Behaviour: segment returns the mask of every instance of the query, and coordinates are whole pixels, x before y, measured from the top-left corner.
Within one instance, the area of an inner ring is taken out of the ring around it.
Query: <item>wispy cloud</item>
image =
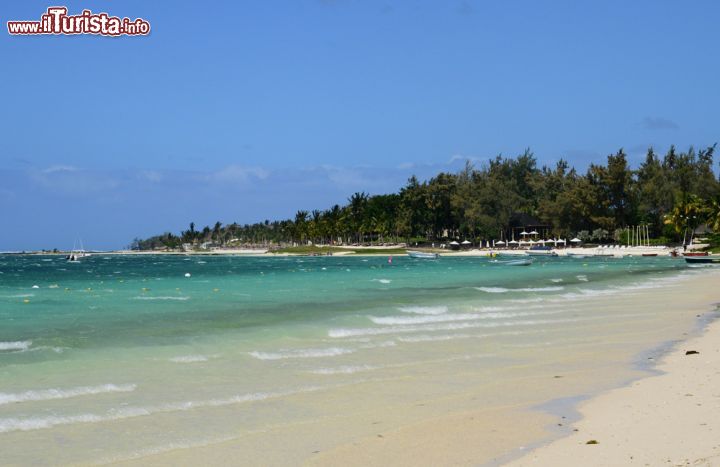
[[[450,165],[459,162],[465,163],[467,161],[472,162],[470,163],[480,162],[488,158],[483,159],[479,157],[463,155],[459,154],[454,154],[456,155],[451,156],[447,163]]]
[[[34,184],[54,193],[62,195],[78,195],[111,191],[117,188],[121,185],[121,180],[109,171],[94,171],[66,165],[56,165],[41,169],[33,168],[26,171],[30,179]]]
[[[152,182],[158,183],[162,181],[164,177],[162,173],[158,171],[154,170],[140,170],[138,173],[138,178]]]
[[[644,118],[641,124],[645,129],[654,130],[672,130],[679,129],[679,125],[675,122],[671,120],[661,117],[651,117],[649,116]]]
[[[78,170],[75,166],[61,165],[55,165],[41,170],[42,173],[46,174],[50,174],[66,172],[77,172]]]
[[[209,175],[209,179],[230,182],[247,182],[255,179],[262,180],[266,179],[271,175],[269,170],[259,167],[246,167],[238,165],[231,165]]]

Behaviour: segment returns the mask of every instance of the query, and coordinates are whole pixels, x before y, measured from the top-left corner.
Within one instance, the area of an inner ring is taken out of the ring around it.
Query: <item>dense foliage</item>
[[[219,223],[196,230],[194,223],[178,236],[170,233],[134,242],[133,247],[143,249],[176,248],[184,244],[248,245],[289,244],[324,244],[405,241],[409,240],[430,242],[461,238],[470,240],[509,239],[514,233],[514,228],[529,225],[539,226],[547,236],[575,236],[599,242],[622,241],[626,226],[646,225],[651,237],[677,241],[700,224],[706,223],[716,231],[720,231],[720,183],[712,170],[715,145],[698,151],[678,152],[673,146],[662,158],[649,148],[643,164],[632,170],[623,149],[608,157],[606,165],[591,165],[583,175],[562,159],[553,167],[538,167],[535,157],[529,150],[515,158],[496,157],[477,168],[469,163],[458,173],[441,173],[422,183],[413,175],[397,193],[370,196],[362,192],[353,194],[345,206],[335,205],[326,210],[298,211],[293,219],[241,225]]]

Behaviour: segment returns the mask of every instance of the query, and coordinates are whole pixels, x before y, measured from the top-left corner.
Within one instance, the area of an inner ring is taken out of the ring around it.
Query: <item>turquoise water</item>
[[[342,407],[341,387],[412,378],[433,398],[453,392],[446,381],[464,385],[479,384],[482,372],[494,371],[526,354],[490,359],[499,349],[539,349],[552,339],[570,344],[580,326],[624,325],[657,317],[617,307],[603,315],[590,305],[602,297],[666,287],[691,273],[681,261],[668,258],[585,259],[540,257],[529,268],[497,265],[484,258],[462,257],[425,260],[396,257],[332,257],[129,256],[97,254],[74,264],[58,256],[0,256],[0,445],[15,463],[48,461],[48,455],[59,462],[90,462],[128,457],[228,439],[290,421],[316,420],[325,416],[322,400],[330,394]],[[39,437],[48,441],[47,450],[27,450]],[[303,404],[292,403],[301,394],[324,394]],[[392,395],[379,390],[377,399],[391,405]],[[473,375],[459,380],[455,375],[471,370]],[[102,454],[92,448],[100,443],[106,447]],[[428,367],[438,374],[427,378]],[[279,402],[290,407],[278,411]],[[525,358],[538,358],[531,351]]]
[[[351,258],[345,257],[298,257],[276,258],[156,256],[91,256],[78,264],[68,263],[60,257],[26,256],[0,256],[0,317],[3,323],[0,333],[0,343],[32,341],[32,348],[60,348],[64,350],[89,350],[93,348],[172,344],[230,333],[253,339],[269,338],[295,332],[318,337],[326,333],[330,323],[334,327],[359,321],[357,314],[369,312],[395,314],[395,307],[441,303],[449,297],[456,302],[492,302],[512,297],[492,288],[507,289],[514,299],[542,294],[578,292],[606,287],[648,274],[670,273],[685,268],[684,263],[666,258],[617,260],[539,258],[532,267],[497,266],[483,258],[444,258],[438,261],[419,260],[397,257],[389,265],[386,257]],[[4,360],[38,360],[44,358],[39,354],[3,354]]]

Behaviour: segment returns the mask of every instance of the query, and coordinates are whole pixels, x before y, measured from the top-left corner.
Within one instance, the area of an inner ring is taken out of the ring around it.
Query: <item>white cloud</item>
[[[161,182],[164,178],[163,174],[157,171],[153,170],[141,170],[138,174],[138,178],[152,182],[156,183]]]
[[[47,174],[51,174],[61,172],[75,172],[79,170],[76,167],[64,165],[55,165],[42,170],[41,171],[42,173]]]
[[[220,181],[235,182],[246,182],[253,178],[261,180],[267,179],[270,175],[270,171],[260,167],[245,167],[237,165],[231,165],[211,174],[208,178]]]

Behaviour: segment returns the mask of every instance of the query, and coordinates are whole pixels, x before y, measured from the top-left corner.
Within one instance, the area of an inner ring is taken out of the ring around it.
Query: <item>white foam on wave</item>
[[[33,342],[29,340],[27,341],[1,342],[0,343],[0,351],[24,351],[29,349]]]
[[[622,286],[612,286],[602,289],[579,289],[575,292],[567,293],[559,296],[563,299],[576,299],[597,297],[610,295],[614,295],[619,293],[661,288],[665,286],[667,281],[653,281],[655,282],[638,283]]]
[[[204,362],[208,360],[208,357],[201,355],[184,355],[186,356],[181,356],[170,358],[169,361],[175,363],[191,363]]]
[[[467,334],[444,334],[440,335],[428,335],[406,336],[402,336],[398,337],[399,342],[409,343],[428,342],[445,341],[459,339],[465,339],[474,337],[473,335]]]
[[[393,340],[389,340],[380,342],[372,343],[367,343],[360,346],[360,348],[365,349],[372,349],[381,348],[394,347],[398,344]]]
[[[443,314],[448,312],[448,306],[405,306],[397,308],[400,312],[408,313],[426,315],[436,315]]]
[[[64,416],[54,416],[19,418],[0,418],[0,433],[19,431],[28,431],[51,428],[55,426],[82,423],[95,423],[119,420],[162,413],[184,411],[207,407],[217,407],[264,400],[271,398],[285,397],[297,394],[325,389],[318,386],[307,386],[299,389],[279,392],[262,392],[237,395],[225,398],[196,401],[187,401],[167,404],[151,407],[132,407],[114,408],[102,414],[83,414]]]
[[[372,279],[373,282],[378,282],[384,284],[388,284],[392,282],[390,279]]]
[[[383,325],[395,325],[418,324],[443,322],[460,321],[472,320],[481,318],[481,314],[470,313],[466,314],[447,314],[435,315],[413,316],[393,316],[385,317],[367,316],[373,323]]]
[[[536,303],[544,302],[547,299],[539,297],[535,297],[537,298],[517,299],[512,299],[508,300],[508,302],[521,304]]]
[[[310,371],[310,373],[321,375],[353,374],[360,372],[363,372],[375,370],[383,368],[379,366],[365,365],[358,365],[356,366],[343,366],[331,368],[321,368],[314,370]]]
[[[133,299],[140,300],[170,300],[185,301],[190,299],[190,297],[188,296],[135,296],[137,297],[133,297]]]
[[[265,360],[294,359],[303,358],[318,358],[338,356],[353,353],[354,350],[336,347],[330,347],[332,348],[309,349],[299,349],[285,350],[277,352],[268,352],[254,351],[248,353],[256,359]]]
[[[563,279],[559,278],[555,278],[551,279],[551,282],[556,283],[564,282],[563,281]]]
[[[135,384],[105,384],[94,386],[85,386],[63,389],[53,388],[36,390],[32,390],[16,393],[0,393],[0,405],[23,402],[36,401],[42,401],[60,399],[65,399],[77,397],[107,393],[126,392],[133,392],[136,388]]]
[[[342,328],[330,329],[327,335],[331,338],[342,338],[364,336],[372,336],[394,334],[403,334],[423,332],[449,331],[479,328],[491,328],[538,325],[575,322],[586,320],[592,318],[569,318],[567,319],[547,319],[500,321],[481,321],[467,322],[441,323],[429,325],[405,325],[391,326],[380,328]],[[560,311],[547,313],[560,313]],[[523,316],[519,314],[515,316]]]
[[[482,291],[488,293],[505,293],[510,291],[511,290],[506,288],[500,287],[475,287],[476,290]]]
[[[565,290],[563,286],[550,286],[548,287],[531,287],[517,288],[511,289],[500,287],[475,287],[476,290],[482,291],[488,293],[496,293],[519,292],[549,292]]]
[[[579,281],[588,282],[588,279],[586,275],[577,275],[576,277]]]

